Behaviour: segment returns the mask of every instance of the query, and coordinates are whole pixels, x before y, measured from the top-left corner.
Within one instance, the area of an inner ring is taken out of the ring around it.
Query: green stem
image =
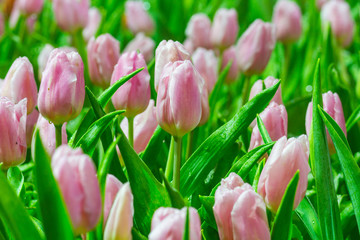
[[[183,138],[174,136],[174,146],[175,150],[174,154],[174,158],[173,177],[173,185],[176,190],[180,190],[180,177],[181,159],[182,147],[181,145],[182,139]]]
[[[287,81],[288,72],[291,52],[290,44],[286,43],[284,45],[284,62],[282,71],[281,80],[282,88],[285,88],[284,85]]]
[[[134,147],[134,134],[133,136],[134,132],[134,118],[132,117],[128,117],[128,136],[129,142],[132,147]]]
[[[172,137],[171,140],[168,156],[167,165],[166,164],[165,175],[166,179],[171,180],[170,177],[172,173],[174,158],[174,137]]]
[[[62,143],[62,124],[58,125],[55,125],[55,129],[56,141],[56,148],[60,146]]]
[[[246,105],[245,104],[247,101],[249,96],[250,88],[250,80],[251,76],[245,76],[243,88],[242,97],[242,105]]]
[[[192,130],[188,135],[187,142],[186,155],[185,160],[186,160],[191,156],[192,152],[193,138],[194,133]]]

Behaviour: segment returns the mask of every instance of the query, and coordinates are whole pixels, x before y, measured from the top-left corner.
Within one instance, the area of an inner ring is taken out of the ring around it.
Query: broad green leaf
[[[133,227],[131,231],[132,233],[133,240],[146,240],[149,238],[147,238],[143,235],[137,230],[134,228]]]
[[[262,138],[265,144],[266,143],[271,143],[272,141],[272,140],[262,120],[259,115],[258,113],[256,117],[257,119],[257,125]]]
[[[291,181],[290,181],[281,201],[279,208],[275,217],[274,222],[271,229],[271,239],[283,240],[287,240],[291,237],[292,217],[293,209],[295,196],[297,187],[299,180],[299,171],[297,171]]]
[[[345,180],[353,206],[357,222],[360,230],[360,169],[355,160],[353,156],[345,136],[341,129],[333,119],[324,110],[319,107],[319,111],[322,118],[327,128],[332,139],[337,153],[339,158],[340,164],[344,174]]]
[[[214,168],[220,159],[224,154],[224,150],[226,149],[238,139],[240,135],[250,124],[256,116],[256,114],[264,110],[274,95],[280,83],[279,82],[271,88],[267,88],[246,104],[245,104],[233,118],[214,132],[202,143],[181,168],[180,177],[180,192],[185,196],[189,196],[196,191],[205,179],[210,170]]]
[[[4,222],[14,239],[35,239],[43,239],[32,221],[29,214],[25,209],[21,201],[17,196],[12,186],[10,185],[2,171],[0,171],[0,184],[1,188],[0,207],[0,221]]]
[[[352,113],[346,122],[346,130],[349,131],[360,119],[360,104]]]
[[[78,129],[76,131],[72,136],[69,141],[69,146],[75,147],[81,138],[86,132],[91,125],[95,120],[94,116],[95,117],[93,109],[89,109],[85,115],[85,116],[81,122]]]
[[[289,238],[299,240],[303,240],[303,237],[301,231],[297,228],[295,224],[292,224],[292,226],[291,237]]]
[[[8,169],[7,176],[9,183],[12,185],[16,192],[17,196],[20,196],[21,191],[23,190],[24,184],[24,177],[21,171],[18,167],[15,166]]]
[[[206,214],[204,215],[206,216],[202,216],[209,225],[215,229],[217,229],[216,221],[214,215],[213,211],[213,207],[215,203],[215,199],[214,196],[199,196],[200,202],[201,202]]]
[[[352,229],[357,228],[357,224],[355,215],[352,203],[350,201],[347,206],[341,211],[341,218],[342,226],[344,237],[347,237],[350,233],[354,231],[354,230]]]
[[[39,131],[37,131],[35,137],[35,171],[37,191],[38,191],[39,202],[46,238],[54,240],[59,239],[73,239],[73,234],[70,219],[64,204],[60,191],[53,175],[50,163],[50,159],[45,150],[41,141]]]
[[[181,209],[182,208],[185,206],[185,202],[183,198],[179,192],[171,186],[164,174],[163,171],[160,171],[160,173],[166,189],[167,191],[172,204],[172,207],[175,208]]]
[[[312,240],[320,240],[321,238],[321,230],[319,220],[315,210],[307,197],[305,197],[300,203],[296,209],[295,210],[296,214],[303,224],[308,233]]]
[[[184,227],[183,240],[190,240],[190,222],[189,211],[189,207],[187,207],[186,217]]]
[[[330,240],[334,239],[339,240],[343,239],[341,228],[340,215],[337,200],[335,193],[334,184],[328,147],[324,124],[321,118],[317,105],[322,105],[321,85],[320,58],[317,62],[314,75],[313,88],[313,115],[309,139],[310,155],[312,170],[315,179],[318,217],[320,222],[323,238]]]

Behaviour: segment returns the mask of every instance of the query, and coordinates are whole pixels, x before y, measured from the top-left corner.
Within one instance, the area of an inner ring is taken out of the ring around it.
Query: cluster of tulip
[[[313,88],[307,84],[314,93],[312,102],[307,94],[303,100],[308,106],[302,122],[306,134],[288,133],[288,100],[283,98],[283,94],[291,84],[289,70],[290,50],[303,35],[303,20],[300,7],[295,1],[279,0],[273,8],[272,23],[255,18],[243,33],[238,8],[218,8],[213,14],[201,13],[192,14],[185,30],[183,43],[171,40],[154,41],[154,34],[163,18],[154,20],[148,11],[152,2],[126,1],[107,20],[103,15],[106,8],[98,8],[97,1],[81,0],[17,0],[0,2],[3,11],[0,16],[0,50],[5,39],[12,37],[12,30],[23,24],[25,33],[31,36],[46,6],[51,6],[51,13],[62,34],[69,37],[68,45],[45,42],[37,53],[35,62],[25,56],[14,59],[4,79],[0,81],[0,167],[0,186],[14,186],[11,172],[19,169],[21,177],[33,169],[38,180],[56,182],[51,189],[58,189],[59,196],[45,195],[53,203],[57,196],[65,207],[65,220],[54,211],[45,214],[43,209],[60,205],[45,205],[41,200],[44,186],[27,175],[26,181],[35,183],[39,196],[36,214],[24,211],[25,218],[30,216],[38,227],[35,231],[41,239],[49,239],[65,229],[65,225],[51,226],[38,220],[56,219],[58,223],[70,221],[72,237],[87,239],[187,239],[279,239],[279,229],[283,238],[336,238],[336,231],[329,234],[325,214],[319,212],[318,229],[315,229],[315,213],[309,198],[315,199],[318,206],[322,204],[319,189],[320,171],[329,176],[333,185],[330,155],[335,156],[344,170],[348,166],[340,160],[339,141],[354,159],[346,139],[349,128],[339,94],[327,90],[318,100],[314,94],[320,95],[318,75],[347,79],[351,79],[344,66],[340,76],[331,67],[337,60],[329,60],[324,71],[316,65]],[[342,51],[353,43],[356,26],[348,3],[344,1],[319,1],[312,10],[319,19],[324,30],[331,29],[329,38],[334,49]],[[328,128],[324,141],[329,170],[315,169],[314,156],[319,156],[316,139],[320,139],[321,134],[313,134],[318,122],[320,113],[332,118],[335,130]],[[10,210],[4,204],[9,203],[11,195],[0,199],[0,235],[15,239],[27,233],[13,230]],[[121,41],[115,36],[103,31],[105,23],[119,15],[132,37],[131,41]],[[355,188],[349,192],[353,218],[360,222],[359,192]],[[271,61],[284,66],[281,80],[263,73]],[[348,175],[358,185],[360,174],[351,175],[352,171],[359,172],[359,164],[355,162],[353,169],[344,171],[347,188],[351,189]],[[298,216],[299,224],[292,223],[292,213],[305,201],[301,210],[310,216]],[[272,60],[277,45],[284,47],[285,58]],[[49,159],[50,172],[38,163],[39,158]],[[351,72],[360,73],[360,63],[351,63]],[[359,118],[359,109],[352,114],[353,128]],[[347,235],[359,237],[356,224]],[[279,228],[279,221],[288,222],[288,229]],[[236,102],[236,109],[231,113],[231,101]],[[120,54],[120,42],[127,45]],[[322,102],[324,113],[316,106]],[[335,215],[339,210],[335,198]],[[360,43],[358,36],[356,44],[359,51]],[[339,140],[334,140],[334,130]]]

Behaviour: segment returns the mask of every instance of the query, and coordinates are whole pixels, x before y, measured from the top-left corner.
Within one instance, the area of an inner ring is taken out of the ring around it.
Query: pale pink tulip
[[[38,14],[42,10],[44,2],[44,0],[17,0],[18,3],[17,3],[20,10],[22,12],[27,15],[36,14]]]
[[[99,10],[97,8],[93,7],[89,9],[88,14],[88,19],[86,27],[84,28],[82,33],[85,40],[86,41],[88,42],[92,36],[93,37],[94,37],[100,25],[101,21],[101,14]]]
[[[138,32],[143,32],[147,34],[151,34],[154,30],[154,22],[153,20],[147,11],[146,12],[145,5],[140,1],[126,1],[125,6],[125,10],[126,22],[127,26],[132,33],[135,34],[140,33]]]
[[[66,31],[71,32],[75,32],[78,30],[86,27],[88,20],[89,0],[53,0],[52,4],[55,17],[56,21],[60,28]]]
[[[143,55],[146,62],[149,62],[154,56],[154,52],[155,44],[154,40],[153,40],[145,35],[144,33],[138,33],[132,41],[130,41],[124,50],[124,52],[127,52],[138,51]]]
[[[263,87],[264,84],[266,88],[269,88],[276,84],[279,80],[271,76],[268,76],[264,81],[260,80],[256,81],[253,85],[250,92],[249,101],[262,91],[264,90]],[[279,87],[271,101],[271,102],[275,102],[280,105],[281,104],[283,104],[282,99],[281,92],[281,88],[279,85]]]
[[[34,129],[38,120],[39,114],[39,112],[35,109],[27,116],[26,127],[26,137],[27,147],[31,147],[32,137],[33,137]]]
[[[216,13],[214,18],[213,23],[211,30],[211,41],[214,46],[221,48],[225,48],[229,47],[235,43],[236,41],[239,29],[238,18],[237,13],[235,9],[228,9],[220,8]]]
[[[104,209],[104,227],[105,227],[110,211],[113,205],[115,199],[119,191],[123,186],[123,184],[114,176],[110,174],[108,174],[106,178],[105,196]]]
[[[236,47],[234,46],[229,47],[231,48],[226,49],[223,53],[222,60],[222,64],[221,69],[223,70],[230,61],[232,61],[232,63],[228,73],[226,77],[225,82],[227,84],[229,84],[235,81],[237,78],[240,72],[239,69],[237,62],[236,55]]]
[[[211,28],[211,22],[207,15],[206,15],[202,13],[197,13],[192,16],[189,21],[186,29],[185,33],[188,39],[192,42],[193,46],[195,49],[199,47],[207,48],[211,48],[210,36]]]

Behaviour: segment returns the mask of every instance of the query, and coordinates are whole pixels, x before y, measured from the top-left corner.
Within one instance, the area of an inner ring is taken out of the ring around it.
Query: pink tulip
[[[133,197],[129,183],[125,183],[121,188],[117,194],[110,212],[109,215],[104,232],[104,240],[110,240],[119,239],[130,240],[132,239],[132,235],[131,231],[133,224],[134,207],[133,206]]]
[[[39,112],[35,109],[27,116],[26,125],[26,137],[27,147],[31,147],[32,137],[33,137],[34,127],[35,127],[38,120],[39,114]]]
[[[218,78],[218,60],[213,50],[207,50],[203,48],[197,48],[197,50],[193,53],[192,57],[193,63],[195,67],[205,81],[205,87],[206,87],[209,94],[211,93]]]
[[[51,163],[54,176],[58,183],[66,206],[70,217],[75,234],[85,233],[93,229],[97,224],[101,215],[101,199],[99,185],[97,180],[95,167],[91,159],[83,153],[81,149],[73,149],[66,145],[59,146],[53,155]]]
[[[155,41],[148,37],[143,33],[138,33],[134,39],[128,43],[128,44],[124,50],[124,52],[127,52],[138,51],[143,55],[146,62],[149,62],[153,57],[154,55]]]
[[[173,208],[169,208],[159,207],[155,212],[152,219],[151,230],[149,237],[148,235],[149,240],[165,240],[169,239],[176,240],[182,240],[184,232],[187,211],[186,206],[180,210]],[[201,225],[200,218],[196,210],[191,206],[189,209],[189,224],[190,240],[201,240]]]
[[[332,117],[342,130],[346,136],[347,134],[343,109],[341,101],[337,93],[332,93],[331,91],[327,91],[329,92],[322,94],[323,105],[323,109]],[[309,137],[312,120],[312,116],[313,110],[312,102],[310,102],[307,109],[306,116],[306,132]],[[332,154],[336,152],[335,149],[333,142],[327,130],[326,129],[327,135],[327,140],[329,148],[330,153]]]
[[[258,195],[248,183],[244,183],[242,179],[235,173],[231,173],[226,179],[222,179],[221,184],[215,192],[215,203],[213,207],[213,211],[218,228],[219,235],[221,240],[246,239],[270,239],[270,233],[267,218],[265,204],[260,195]]]
[[[188,37],[183,43],[183,45],[187,52],[188,51],[191,55],[195,50],[194,46],[192,42]]]
[[[258,192],[264,199],[266,204],[271,211],[275,212],[277,211],[283,197],[285,191],[290,181],[299,169],[300,176],[295,197],[293,209],[295,210],[305,195],[307,187],[308,177],[308,173],[311,171],[308,163],[309,151],[308,141],[306,135],[302,135],[297,138],[291,138],[287,140],[286,135],[278,140],[273,147],[270,155],[266,162],[259,179],[258,188]]]
[[[19,165],[25,160],[27,148],[26,139],[26,120],[27,116],[26,111],[27,101],[28,100],[24,99],[15,104],[6,97],[0,97],[0,131],[1,135],[0,140],[0,163],[3,163],[2,168],[6,169],[12,166]]]
[[[275,29],[272,24],[263,22],[262,20],[257,19],[251,24],[238,41],[237,46],[237,61],[241,71],[247,75],[260,74],[265,68],[270,58],[271,54],[276,42]]]
[[[27,112],[28,114],[32,112],[37,104],[37,88],[34,76],[32,64],[30,62],[27,57],[19,57],[14,61],[7,74],[4,80],[0,95],[7,97],[16,104],[24,98],[27,98]]]
[[[326,3],[330,1],[328,0],[316,0],[316,5],[319,10],[321,10],[321,9],[325,4]],[[345,1],[343,0],[329,0],[332,1]]]
[[[274,141],[276,141],[282,137],[287,135],[288,118],[286,110],[284,105],[279,105],[275,102],[271,102],[269,106],[260,114],[260,118],[261,118],[269,134],[270,138]],[[253,149],[258,146],[262,145],[264,143],[259,130],[257,124],[256,124],[253,130],[251,137],[249,149]]]
[[[55,128],[54,124],[53,124],[46,119],[40,114],[38,117],[37,123],[36,124],[36,128],[40,130],[39,131],[40,137],[45,148],[50,157],[54,154],[56,147],[56,141]],[[66,144],[68,143],[67,139],[66,126],[66,122],[62,127],[62,144]],[[34,148],[34,146],[31,147]]]
[[[225,80],[225,83],[229,84],[233,82],[237,79],[238,76],[240,71],[237,63],[236,54],[236,47],[234,46],[229,47],[231,48],[226,49],[223,53],[222,60],[222,64],[221,69],[223,70],[230,61],[232,61],[232,63],[228,73]]]
[[[210,38],[211,26],[211,22],[207,15],[206,15],[202,13],[197,13],[199,14],[194,14],[190,19],[187,26],[186,31],[185,33],[187,37],[192,43],[194,48],[200,47],[207,48],[211,48]]]
[[[134,118],[134,150],[138,153],[142,152],[146,147],[152,136],[155,130],[158,125],[156,118],[156,113],[154,104],[154,100],[150,100],[148,106],[145,111],[141,113]],[[121,127],[127,137],[128,131],[128,119],[124,118],[121,123]]]
[[[249,101],[262,91],[264,90],[263,87],[263,82],[266,88],[269,88],[276,84],[279,80],[271,76],[268,76],[264,81],[260,80],[256,81],[253,85],[251,89],[250,94]],[[271,102],[275,102],[280,105],[281,104],[283,104],[282,100],[281,91],[281,87],[279,87],[271,101]]]
[[[295,2],[286,0],[282,0],[277,2],[274,9],[273,18],[273,22],[275,26],[276,30],[276,36],[278,41],[285,42],[290,42],[298,40],[300,38],[302,31],[301,15],[301,11],[299,7]]]
[[[113,37],[109,34],[103,34],[96,38],[92,37],[89,42],[87,46],[87,54],[89,70],[90,78],[93,84],[101,87],[105,89],[105,88],[109,87],[111,78],[114,68],[114,67],[119,59],[120,53],[120,43]]]
[[[44,71],[39,91],[38,102],[39,111],[43,116],[56,125],[58,125],[71,120],[78,116],[83,106],[85,95],[84,69],[82,60],[80,56],[77,52],[66,52],[59,49],[55,49],[51,53]]]
[[[20,10],[22,12],[27,15],[36,14],[38,14],[42,10],[44,2],[44,0],[17,0],[18,3],[17,3]]]
[[[347,2],[343,1],[329,1],[322,7],[321,14],[321,19],[325,22],[329,22],[331,26],[331,29],[337,40],[341,46],[346,47],[350,45],[353,39],[354,31],[354,21],[351,14],[350,8]]]
[[[235,9],[227,9],[221,8],[216,12],[211,30],[211,41],[213,45],[222,48],[227,48],[234,44],[236,41],[239,29],[238,18],[237,13]]]
[[[184,47],[181,43],[172,41],[172,40],[167,41],[163,40],[158,46],[156,50],[155,57],[155,71],[154,82],[156,91],[158,91],[158,87],[160,79],[163,69],[168,62],[173,62],[186,60],[190,60],[190,54]]]
[[[119,191],[123,186],[123,184],[114,176],[110,174],[108,174],[106,180],[105,194],[104,211],[104,226],[105,226],[111,209],[113,205],[115,198],[117,195]]]
[[[114,69],[111,80],[111,85],[118,81],[122,77],[127,75],[140,68],[144,67],[144,69],[121,86],[112,97],[113,106],[117,109],[126,109],[124,116],[129,117],[134,117],[145,110],[149,103],[150,97],[150,76],[147,69],[146,63],[142,55],[134,51],[129,53],[125,53],[121,55]]]
[[[88,10],[88,19],[86,27],[83,29],[83,33],[82,33],[85,40],[86,41],[88,42],[92,36],[93,37],[94,37],[100,25],[101,21],[101,14],[99,10],[97,8],[93,7]]]
[[[202,78],[188,59],[184,61],[178,61],[174,63],[169,63],[165,66],[161,76],[158,89],[156,113],[159,125],[166,131],[174,136],[181,137],[195,128],[198,124],[202,115],[202,103],[201,105],[203,87],[204,83]]]
[[[204,85],[204,89],[202,91],[201,104],[202,112],[200,121],[198,125],[201,126],[205,124],[208,120],[209,116],[209,99],[207,89],[206,90]]]
[[[127,26],[132,33],[135,34],[140,33],[138,32],[143,32],[147,34],[151,34],[154,30],[154,21],[146,10],[144,5],[143,2],[137,1],[127,1],[125,4],[125,10],[126,22]]]
[[[55,16],[56,21],[60,28],[66,31],[70,32],[74,32],[78,30],[86,27],[88,20],[89,0],[53,0],[53,9]]]

